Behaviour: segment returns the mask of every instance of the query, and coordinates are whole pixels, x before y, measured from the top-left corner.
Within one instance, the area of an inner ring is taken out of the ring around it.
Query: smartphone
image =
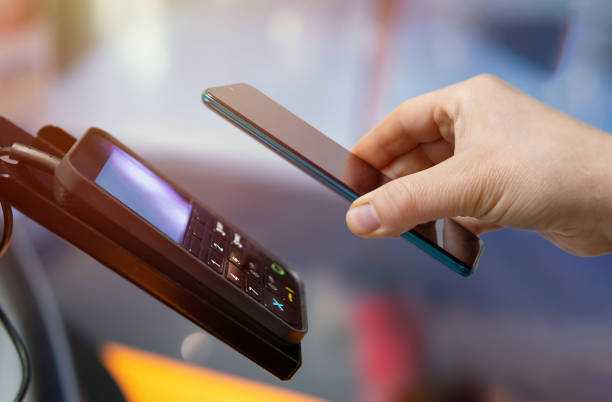
[[[346,199],[350,202],[391,180],[378,170],[338,144],[270,98],[250,85],[242,83],[206,89],[202,96],[203,102],[210,108],[251,136]],[[412,230],[400,235],[455,272],[463,276],[469,276],[474,272],[484,245],[478,237],[455,221],[447,218],[417,226]]]
[[[110,135],[99,129],[90,129],[64,156],[55,172],[55,198],[67,210],[144,261],[154,270],[154,274],[173,284],[174,291],[170,292],[149,280],[147,272],[132,275],[129,279],[197,324],[282,379],[289,379],[301,364],[300,342],[307,331],[306,305],[303,285],[296,273],[240,230],[165,177],[152,166]]]

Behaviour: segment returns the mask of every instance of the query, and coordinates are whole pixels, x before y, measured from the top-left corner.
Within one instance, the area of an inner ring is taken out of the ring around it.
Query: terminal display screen
[[[147,221],[176,242],[181,242],[189,220],[192,207],[190,202],[170,185],[141,163],[122,150],[115,147],[111,152],[108,159],[103,166],[95,180],[96,184],[101,187]]]

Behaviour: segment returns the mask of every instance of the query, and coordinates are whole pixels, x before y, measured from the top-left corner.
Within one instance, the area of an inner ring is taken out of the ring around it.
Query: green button
[[[286,272],[282,265],[276,262],[274,262],[271,264],[271,268],[273,272],[280,276],[284,276]]]

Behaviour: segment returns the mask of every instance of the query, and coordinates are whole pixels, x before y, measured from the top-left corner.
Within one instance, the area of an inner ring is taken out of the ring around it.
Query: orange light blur
[[[103,364],[113,377],[129,402],[149,402],[170,401],[193,402],[197,401],[214,402],[261,402],[323,402],[322,400],[293,391],[283,389],[212,370],[182,363],[172,359],[113,343],[109,343],[102,348],[101,357]]]

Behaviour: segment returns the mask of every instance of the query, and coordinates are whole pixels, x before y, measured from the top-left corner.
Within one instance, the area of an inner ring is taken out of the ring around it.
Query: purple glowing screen
[[[176,242],[181,242],[191,214],[191,203],[173,188],[170,184],[163,180],[141,163],[119,148],[114,148],[106,162],[96,178],[95,182],[101,187],[147,221]]]

